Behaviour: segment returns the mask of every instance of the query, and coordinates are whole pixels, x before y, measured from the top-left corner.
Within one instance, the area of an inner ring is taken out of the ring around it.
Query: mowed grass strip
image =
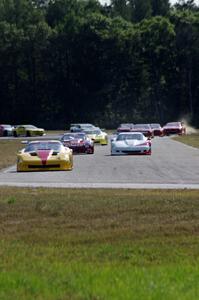
[[[0,188],[0,299],[87,299],[199,299],[199,287],[198,282],[199,272],[199,195],[197,190],[144,190],[88,190],[23,188]]]
[[[179,136],[172,138],[175,140],[191,146],[197,148],[199,148],[199,132],[197,133],[196,133],[185,135]]]
[[[4,140],[0,139],[0,169],[2,169],[12,165],[16,163],[17,153],[18,151],[24,147],[21,143],[21,140]]]

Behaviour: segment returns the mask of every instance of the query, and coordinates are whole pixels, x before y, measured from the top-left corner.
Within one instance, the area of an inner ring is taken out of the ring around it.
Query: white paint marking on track
[[[117,183],[119,184],[111,183],[59,183],[55,182],[53,183],[51,182],[50,184],[46,183],[41,183],[37,182],[33,183],[29,183],[9,182],[10,183],[4,182],[0,182],[0,186],[21,187],[39,188],[43,187],[44,188],[55,188],[86,189],[138,189],[175,189],[179,190],[180,189],[199,189],[199,184],[127,184]]]

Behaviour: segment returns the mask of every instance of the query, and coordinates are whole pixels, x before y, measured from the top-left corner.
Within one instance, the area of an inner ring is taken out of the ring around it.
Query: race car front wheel
[[[87,149],[86,153],[89,154],[94,154],[94,149],[90,148],[88,149]]]

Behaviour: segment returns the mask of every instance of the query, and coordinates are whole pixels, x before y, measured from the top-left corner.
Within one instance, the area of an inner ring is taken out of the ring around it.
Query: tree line
[[[30,123],[51,129],[65,128],[72,122],[91,122],[107,128],[115,127],[122,122],[158,122],[162,124],[166,122],[188,117],[193,125],[199,126],[199,9],[193,0],[180,0],[172,7],[168,0],[112,0],[111,5],[102,5],[96,0],[0,0],[0,123],[8,123],[13,124]]]

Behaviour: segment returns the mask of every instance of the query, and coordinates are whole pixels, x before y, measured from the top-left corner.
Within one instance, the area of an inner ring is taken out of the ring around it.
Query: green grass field
[[[196,148],[199,148],[199,133],[192,133],[194,134],[186,135],[178,136],[173,138],[173,139],[188,145],[192,146]]]
[[[146,299],[150,300],[171,299],[199,299],[199,195],[198,191],[190,190],[175,191],[169,190],[154,191],[128,190],[90,190],[44,189],[32,188],[28,189],[6,188],[0,187],[0,300],[14,299],[19,300],[44,299],[48,300],[77,299]]]

